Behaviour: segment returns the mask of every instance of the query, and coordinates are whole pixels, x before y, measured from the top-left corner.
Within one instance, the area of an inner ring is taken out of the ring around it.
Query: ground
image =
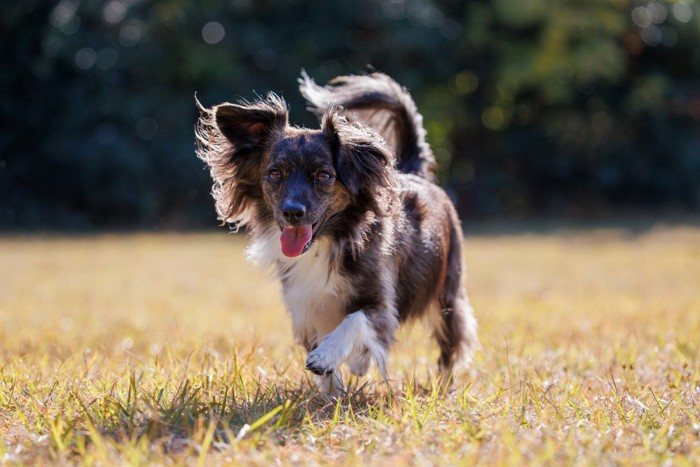
[[[352,381],[347,399],[331,403],[318,395],[304,366],[304,353],[294,344],[275,278],[244,261],[245,236],[222,232],[196,235],[152,234],[57,237],[53,235],[0,238],[0,458],[2,463],[169,464],[388,464],[575,464],[580,465],[651,464],[698,465],[700,455],[700,228],[684,221],[669,225],[651,221],[633,226],[527,230],[490,228],[467,230],[465,254],[469,268],[469,292],[478,317],[481,345],[471,369],[458,375],[450,395],[439,395],[434,377],[437,349],[421,323],[401,332],[389,362],[389,387],[372,371],[370,377]]]

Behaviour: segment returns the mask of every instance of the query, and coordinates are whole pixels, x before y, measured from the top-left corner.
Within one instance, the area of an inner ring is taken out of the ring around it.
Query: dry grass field
[[[700,453],[700,228],[691,226],[652,226],[642,229],[592,228],[535,234],[468,235],[466,241],[470,294],[479,319],[481,346],[471,370],[457,376],[453,391],[445,397],[436,394],[434,375],[437,350],[421,323],[401,332],[390,359],[390,388],[373,371],[370,377],[352,381],[348,398],[330,403],[317,394],[304,367],[304,353],[293,344],[289,322],[274,278],[244,261],[245,237],[220,233],[197,235],[127,235],[123,236],[0,238],[0,463],[118,465],[161,464],[219,464],[522,465],[699,465]]]

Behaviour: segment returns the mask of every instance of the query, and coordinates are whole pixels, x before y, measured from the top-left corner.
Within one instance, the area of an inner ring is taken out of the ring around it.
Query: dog
[[[251,238],[247,257],[254,262],[275,268],[281,282],[284,301],[290,313],[295,340],[307,350],[306,368],[315,374],[320,391],[330,396],[342,395],[344,388],[340,368],[345,363],[353,375],[365,375],[373,361],[387,382],[387,354],[400,324],[422,317],[427,318],[440,350],[438,361],[441,381],[450,381],[453,368],[458,363],[468,364],[477,341],[477,325],[466,293],[461,224],[450,198],[434,181],[435,157],[426,141],[422,118],[407,90],[383,73],[337,77],[325,86],[319,86],[303,71],[299,89],[321,121],[319,130],[290,126],[286,101],[273,93],[253,102],[223,103],[207,109],[197,102],[201,114],[196,126],[197,154],[207,165],[214,183],[212,191],[219,220],[247,230]]]

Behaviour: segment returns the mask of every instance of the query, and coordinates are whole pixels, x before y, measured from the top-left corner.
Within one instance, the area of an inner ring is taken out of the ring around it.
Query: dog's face
[[[220,219],[229,222],[245,224],[255,232],[260,223],[274,222],[281,230],[281,251],[287,256],[299,256],[308,250],[314,239],[329,232],[348,209],[352,209],[355,217],[369,211],[379,216],[387,215],[394,207],[396,199],[396,182],[394,172],[394,156],[378,135],[369,129],[348,123],[345,119],[330,112],[324,116],[320,130],[310,130],[289,126],[286,104],[278,97],[271,95],[265,100],[249,104],[223,104],[204,111],[199,123],[200,156],[210,167],[214,183],[214,194]]]
[[[282,137],[274,141],[268,154],[264,159],[263,177],[261,182],[264,197],[273,214],[275,221],[281,230],[281,246],[283,254],[292,257],[297,256],[308,250],[312,242],[323,229],[325,221],[344,210],[350,203],[351,195],[345,186],[339,181],[333,149],[326,135],[321,131],[288,129]]]

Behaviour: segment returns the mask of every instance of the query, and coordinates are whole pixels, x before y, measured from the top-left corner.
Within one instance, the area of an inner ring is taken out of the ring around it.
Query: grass
[[[0,463],[19,464],[266,464],[519,464],[579,465],[656,464],[695,465],[700,461],[700,231],[697,227],[654,227],[637,233],[622,229],[591,229],[543,234],[471,235],[466,240],[470,294],[479,319],[482,347],[469,371],[457,377],[453,392],[444,398],[437,394],[434,374],[437,351],[421,324],[402,331],[389,361],[390,389],[374,371],[371,377],[353,381],[348,399],[332,404],[318,395],[305,369],[303,352],[292,343],[290,326],[274,279],[243,261],[246,238],[227,234],[0,238]]]

